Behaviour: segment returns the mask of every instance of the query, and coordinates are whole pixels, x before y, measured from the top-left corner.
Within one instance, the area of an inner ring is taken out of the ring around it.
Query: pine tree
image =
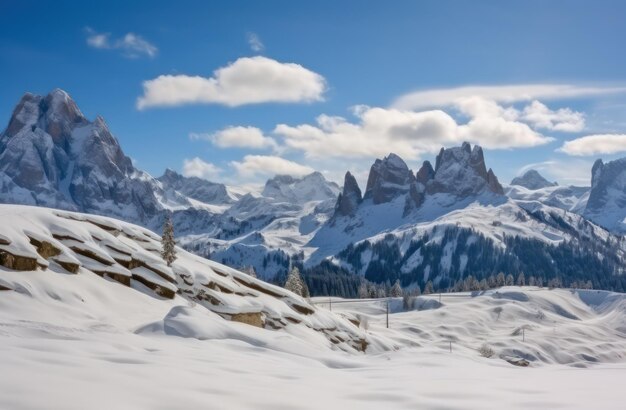
[[[513,286],[514,284],[514,278],[512,274],[508,274],[506,277],[505,285],[508,286]]]
[[[393,286],[390,291],[390,296],[393,297],[400,297],[403,295],[403,291],[399,280],[396,280]]]
[[[499,287],[505,286],[506,280],[503,272],[499,272],[496,278],[496,286]]]
[[[164,225],[163,229],[162,242],[162,250],[161,255],[167,266],[171,266],[171,265],[176,259],[176,251],[175,247],[176,243],[175,241],[173,224],[170,215],[167,215]]]
[[[432,294],[434,291],[432,281],[428,281],[425,286],[423,294],[424,293],[425,295]]]
[[[517,286],[525,286],[525,276],[523,272],[520,272],[517,279]]]
[[[358,294],[359,298],[365,299],[366,298],[370,297],[367,285],[365,281],[364,281],[359,285]]]
[[[285,283],[284,288],[300,296],[307,298],[310,296],[308,288],[302,277],[301,277],[299,269],[297,267],[293,267],[290,272]]]

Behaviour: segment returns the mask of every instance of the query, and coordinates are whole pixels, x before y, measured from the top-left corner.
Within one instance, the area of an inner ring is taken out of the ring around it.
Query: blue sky
[[[624,50],[626,3],[603,1],[474,1],[338,2],[334,1],[200,2],[37,2],[4,0],[0,5],[0,113],[7,123],[12,109],[25,91],[44,94],[57,87],[68,91],[89,118],[102,115],[128,155],[143,169],[158,177],[167,168],[228,183],[257,183],[277,172],[302,174],[316,168],[339,182],[348,168],[363,180],[372,161],[392,150],[403,156],[414,170],[425,159],[432,160],[439,147],[458,145],[463,138],[484,146],[488,163],[504,183],[532,164],[547,176],[562,183],[587,183],[595,158],[614,159],[626,152],[626,55]]]

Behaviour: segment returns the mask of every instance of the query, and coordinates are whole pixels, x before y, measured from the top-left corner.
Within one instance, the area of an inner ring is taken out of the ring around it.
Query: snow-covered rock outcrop
[[[299,296],[223,265],[197,256],[178,248],[177,260],[168,267],[160,257],[161,244],[159,236],[144,228],[109,218],[44,208],[16,205],[0,205],[0,224],[2,231],[0,238],[0,288],[6,291],[26,292],[40,284],[33,283],[43,273],[52,278],[60,273],[65,281],[68,275],[102,277],[136,291],[137,298],[143,297],[139,293],[151,295],[155,298],[172,299],[179,302],[198,304],[224,319],[247,324],[269,330],[283,330],[306,337],[307,333],[322,335],[326,346],[351,351],[364,351],[370,342],[366,333],[353,323],[324,309],[318,309]],[[185,312],[172,312],[164,318],[164,326],[173,326]],[[102,280],[103,293],[108,287],[106,281]],[[128,296],[128,292],[120,290],[120,295]]]

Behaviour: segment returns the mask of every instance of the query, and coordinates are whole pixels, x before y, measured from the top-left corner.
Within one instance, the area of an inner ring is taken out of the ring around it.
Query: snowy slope
[[[550,186],[542,188],[531,189],[518,185],[513,185],[506,188],[505,192],[507,196],[514,200],[526,202],[536,201],[549,206],[555,207],[580,214],[584,211],[589,195],[590,187],[564,186]]]
[[[392,300],[388,330],[385,326],[385,304],[378,300],[362,303],[334,299],[333,312],[367,322],[367,336],[392,345],[396,349],[367,354],[325,348],[326,338],[295,325],[276,332],[224,320],[199,305],[191,306],[187,299],[162,300],[89,274],[69,275],[42,271],[9,273],[2,271],[0,275],[24,286],[18,291],[0,292],[0,356],[4,370],[0,376],[0,407],[19,410],[48,408],[79,409],[138,409],[171,408],[278,409],[361,408],[487,409],[588,408],[619,409],[623,408],[623,380],[625,376],[625,295],[599,291],[539,290],[535,288],[506,288],[481,294],[443,294],[439,305],[437,295],[419,297],[413,311],[401,311],[401,300]],[[529,360],[529,367],[517,367],[504,360],[512,356]],[[477,350],[485,343],[495,351],[491,358],[482,357]]]
[[[248,339],[247,333],[238,326],[232,327],[233,321],[251,324],[262,329],[260,335],[276,330],[292,333],[306,340],[315,340],[321,348],[336,348],[360,352],[372,344],[374,350],[378,348],[358,327],[346,320],[312,306],[300,297],[235,270],[178,249],[178,259],[168,268],[160,257],[160,238],[146,229],[108,218],[18,205],[0,205],[0,224],[3,228],[0,241],[0,288],[9,290],[0,294],[2,301],[9,300],[17,306],[45,306],[59,302],[69,315],[74,310],[81,318],[124,315],[135,321],[133,326],[147,325],[140,315],[133,319],[133,311],[149,309],[158,304],[156,311],[166,313],[141,331],[167,333],[174,327],[179,334],[191,336],[196,332],[211,332],[216,329],[235,338]],[[206,329],[196,329],[199,318],[209,318],[210,323]],[[61,314],[56,325],[67,324]]]

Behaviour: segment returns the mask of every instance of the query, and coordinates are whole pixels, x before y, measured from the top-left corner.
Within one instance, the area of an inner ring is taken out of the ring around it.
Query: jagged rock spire
[[[349,171],[345,173],[343,190],[338,197],[335,209],[335,215],[345,216],[354,215],[358,206],[362,201],[362,193],[355,178]]]

